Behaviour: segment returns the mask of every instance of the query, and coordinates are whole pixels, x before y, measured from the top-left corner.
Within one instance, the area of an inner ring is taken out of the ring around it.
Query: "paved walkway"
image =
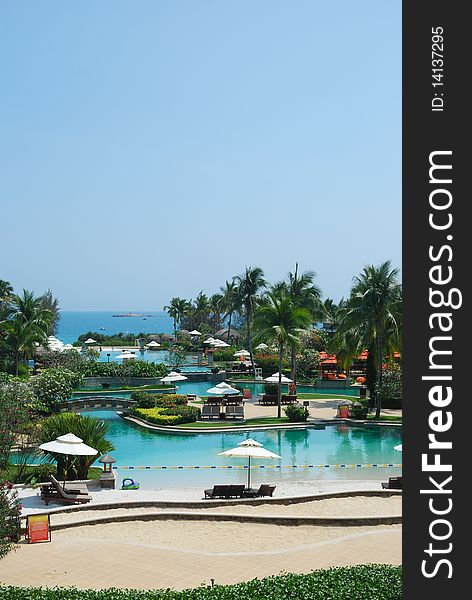
[[[168,587],[180,589],[212,583],[231,583],[276,574],[284,571],[301,573],[320,568],[375,562],[401,564],[401,526],[346,527],[286,526],[259,524],[183,522],[179,521],[155,522],[136,521],[132,523],[114,523],[53,532],[52,543],[29,545],[21,544],[18,550],[2,560],[0,567],[0,582],[7,585],[52,586],[74,586],[81,588],[125,587],[147,589]]]

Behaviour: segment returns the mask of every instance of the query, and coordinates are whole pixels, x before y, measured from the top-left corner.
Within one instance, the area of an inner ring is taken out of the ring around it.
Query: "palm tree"
[[[364,348],[373,348],[375,353],[375,361],[377,372],[377,381],[374,389],[376,409],[376,419],[380,416],[381,406],[380,399],[375,391],[382,382],[382,367],[384,351],[392,352],[400,348],[401,336],[401,312],[402,292],[398,279],[399,269],[391,269],[391,261],[387,261],[378,266],[373,265],[366,267],[360,275],[354,278],[354,283],[350,297],[340,312],[340,319],[335,338],[339,343],[342,339],[346,348],[350,347],[352,352]]]
[[[287,282],[282,282],[274,286],[274,290],[286,294],[290,296],[294,305],[309,310],[313,322],[321,318],[321,291],[319,287],[314,284],[315,272],[309,271],[302,274],[298,274],[298,263],[296,263],[294,273],[288,272]],[[291,353],[291,377],[296,385],[296,376],[297,350],[300,342],[294,340],[290,345]]]
[[[200,291],[195,300],[193,306],[194,313],[197,319],[199,328],[204,322],[206,325],[210,311],[210,302],[207,295]]]
[[[209,300],[209,306],[211,313],[213,324],[213,333],[215,334],[219,327],[221,319],[221,315],[223,308],[223,296],[220,294],[213,294]]]
[[[24,289],[22,295],[12,295],[10,302],[8,319],[6,323],[7,343],[11,348],[15,356],[15,370],[18,375],[19,362],[21,354],[26,357],[34,354],[36,343],[42,344],[46,342],[47,336],[50,331],[53,315],[51,311],[42,307],[42,302],[40,297],[35,297],[33,293]]]
[[[262,303],[257,308],[255,316],[255,329],[260,339],[275,343],[278,347],[279,374],[278,391],[278,409],[277,416],[281,418],[281,388],[282,366],[284,352],[285,348],[290,347],[295,344],[299,343],[300,334],[308,329],[312,319],[310,311],[304,307],[297,306],[290,295],[285,295],[281,293],[277,293],[269,292]]]
[[[52,290],[48,289],[40,298],[42,308],[49,310],[52,314],[51,324],[49,332],[52,335],[56,333],[57,329],[57,325],[60,319],[59,301],[57,297],[54,297]]]
[[[224,318],[229,318],[228,325],[227,342],[230,343],[232,319],[234,312],[240,309],[240,300],[239,289],[234,280],[230,282],[226,281],[224,286],[220,288],[223,298],[222,303],[222,307],[225,312]]]
[[[177,339],[177,325],[180,325],[184,317],[188,312],[190,307],[190,303],[186,300],[178,297],[173,297],[168,306],[164,306],[164,309],[167,313],[173,320],[174,339]]]
[[[96,459],[98,455],[102,455],[115,449],[113,445],[106,437],[110,426],[105,421],[92,417],[84,416],[72,413],[61,413],[49,417],[41,422],[40,431],[40,443],[49,442],[64,434],[72,433],[82,439],[84,443],[97,450],[98,454],[94,456],[80,456],[70,465],[65,456],[60,454],[55,454],[43,451],[48,458],[57,461],[58,472],[58,476],[62,477],[67,468],[66,478],[87,479],[88,471],[91,465]]]
[[[6,280],[0,279],[0,321],[6,319],[8,313],[8,309],[9,303],[13,295],[13,288],[11,284]]]
[[[235,281],[238,285],[241,305],[246,317],[247,336],[247,343],[250,354],[250,359],[252,364],[254,377],[256,373],[253,357],[253,347],[251,331],[252,320],[256,303],[257,294],[262,288],[266,287],[267,284],[264,278],[264,273],[262,269],[258,267],[246,267],[244,274],[235,277]]]

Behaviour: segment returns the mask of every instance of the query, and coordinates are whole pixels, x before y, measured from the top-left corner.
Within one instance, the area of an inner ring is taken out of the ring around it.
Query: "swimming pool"
[[[331,425],[318,429],[241,431],[232,433],[215,432],[202,434],[178,435],[153,432],[124,420],[113,411],[92,411],[81,413],[106,420],[110,427],[108,437],[117,448],[110,453],[117,459],[116,466],[204,466],[245,465],[245,460],[220,457],[218,453],[233,447],[245,439],[251,437],[282,457],[279,461],[256,461],[255,465],[263,465],[264,469],[257,469],[252,472],[253,481],[276,481],[334,479],[384,479],[389,476],[402,474],[399,468],[346,468],[340,467],[324,468],[304,468],[300,465],[337,465],[342,464],[401,463],[401,454],[392,449],[402,441],[401,429],[394,427],[350,427],[343,424]],[[130,476],[140,482],[142,488],[153,489],[157,488],[210,486],[216,483],[244,483],[248,472],[244,469],[201,469],[137,470],[117,469],[118,481]],[[284,468],[285,465],[298,465],[297,468]],[[267,468],[278,464],[282,468]]]
[[[177,393],[182,394],[194,394],[200,396],[208,396],[207,390],[215,385],[210,381],[197,382],[189,381],[178,382],[177,389]],[[348,395],[354,398],[359,396],[359,388],[356,387],[338,390],[334,389],[328,389],[318,390],[316,387],[304,385],[298,385],[297,388],[298,393],[321,393],[325,396],[335,395],[340,396]],[[239,382],[230,384],[242,388],[247,388],[251,389],[253,395],[264,394],[264,383]],[[132,391],[120,392],[113,392],[113,388],[109,389],[110,395],[127,398],[131,397]],[[87,391],[74,392],[72,398],[77,398],[87,396]],[[102,391],[99,387],[90,388],[90,391]],[[287,386],[282,386],[282,392],[287,394]]]

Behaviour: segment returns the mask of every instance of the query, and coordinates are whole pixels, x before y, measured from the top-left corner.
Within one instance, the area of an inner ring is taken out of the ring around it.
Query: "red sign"
[[[27,537],[29,543],[33,543],[45,541],[51,541],[50,530],[50,522],[49,515],[31,515],[27,517]]]

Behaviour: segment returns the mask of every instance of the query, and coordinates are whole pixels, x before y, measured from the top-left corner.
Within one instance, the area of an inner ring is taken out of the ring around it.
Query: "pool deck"
[[[17,550],[3,559],[0,582],[7,585],[23,585],[53,587],[74,585],[79,588],[125,587],[142,589],[165,588],[183,589],[211,583],[232,583],[277,574],[283,571],[301,573],[320,568],[375,562],[401,564],[401,526],[396,518],[401,514],[401,493],[385,493],[377,488],[370,497],[368,490],[360,495],[353,491],[342,494],[326,494],[310,499],[282,497],[261,500],[258,505],[233,501],[226,503],[219,501],[182,506],[178,509],[162,505],[136,507],[129,505],[75,507],[55,512],[52,516],[53,529],[51,543],[31,545],[22,542]],[[370,524],[362,523],[361,518],[370,519]]]

